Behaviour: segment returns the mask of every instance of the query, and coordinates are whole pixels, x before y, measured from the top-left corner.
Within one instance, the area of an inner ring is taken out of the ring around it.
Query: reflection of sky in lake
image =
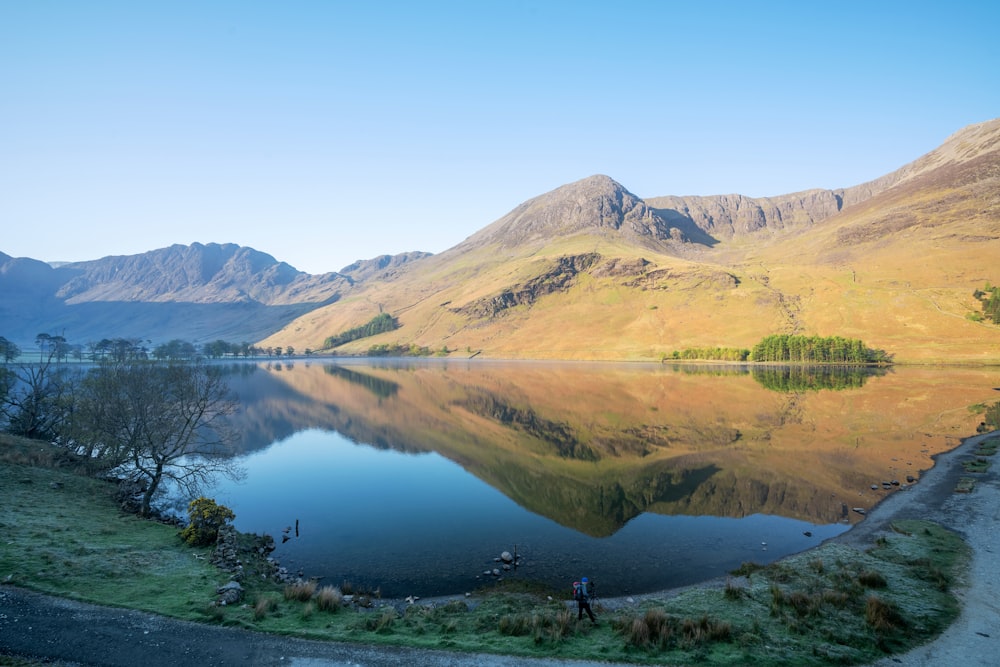
[[[500,565],[493,561],[502,551],[517,549],[524,562],[515,574],[562,587],[584,575],[596,580],[603,595],[635,594],[691,583],[721,575],[748,560],[763,563],[810,547],[849,528],[846,524],[820,525],[773,516],[755,515],[740,519],[642,514],[609,538],[591,538],[526,510],[454,463],[436,454],[407,454],[358,445],[334,432],[311,430],[298,433],[240,461],[248,476],[242,483],[223,482],[213,495],[218,501],[234,510],[239,531],[271,534],[279,545],[274,556],[291,571],[324,578],[324,583],[380,586],[385,596],[449,594],[471,590],[491,580],[482,573]],[[282,530],[290,526],[292,539],[282,545]],[[295,522],[299,521],[299,537],[295,537]]]

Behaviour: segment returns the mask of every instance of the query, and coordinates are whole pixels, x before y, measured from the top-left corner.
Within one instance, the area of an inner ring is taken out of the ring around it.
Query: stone
[[[216,589],[219,596],[219,605],[230,605],[238,603],[242,599],[243,593],[243,587],[236,581],[231,581]]]
[[[512,555],[509,551],[504,551],[500,556],[500,560],[505,563],[512,563],[514,559]]]

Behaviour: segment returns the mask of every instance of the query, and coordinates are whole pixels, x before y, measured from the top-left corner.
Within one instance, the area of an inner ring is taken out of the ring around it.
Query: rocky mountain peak
[[[502,218],[471,237],[457,247],[463,249],[484,245],[496,244],[506,248],[550,242],[556,239],[583,233],[596,234],[602,236],[623,236],[643,246],[663,246],[666,242],[687,240],[684,234],[622,185],[606,175],[595,175],[560,187],[525,202]]]
[[[301,283],[313,281],[313,277],[301,272],[263,252],[234,244],[194,243],[190,245],[178,244],[136,255],[124,256],[111,256],[96,260],[70,263],[59,267],[58,272],[67,278],[57,293],[58,297],[70,303],[92,301],[141,301],[158,302],[177,301],[198,303],[243,302],[275,303],[283,301],[286,293],[300,290]]]

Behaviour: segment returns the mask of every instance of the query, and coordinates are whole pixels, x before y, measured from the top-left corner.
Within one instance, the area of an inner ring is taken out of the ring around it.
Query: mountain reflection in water
[[[242,485],[224,484],[213,495],[236,512],[238,529],[280,536],[283,528],[299,519],[302,535],[279,546],[276,556],[288,567],[333,583],[380,586],[385,596],[457,593],[489,583],[494,556],[517,545],[524,564],[512,576],[535,578],[559,587],[585,574],[601,582],[603,595],[633,594],[690,583],[726,573],[745,561],[765,562],[812,547],[862,518],[853,508],[869,508],[886,494],[882,481],[906,483],[932,464],[931,457],[973,433],[983,414],[973,407],[995,399],[996,369],[903,369],[872,375],[753,369],[716,366],[674,368],[652,364],[355,360],[336,363],[298,362],[244,367],[230,379],[243,404],[237,420],[248,478]]]

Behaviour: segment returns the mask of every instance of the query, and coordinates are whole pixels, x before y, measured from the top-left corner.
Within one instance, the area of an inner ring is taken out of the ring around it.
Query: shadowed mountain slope
[[[424,255],[418,253],[359,262],[346,268],[344,272],[316,276],[301,272],[265,253],[233,244],[193,244],[189,246],[177,245],[132,256],[111,256],[96,260],[62,264],[56,267],[39,261],[0,254],[0,312],[4,325],[3,336],[28,345],[39,332],[56,332],[75,343],[118,337],[160,341],[176,338],[198,341],[225,339],[233,342],[259,340],[318,306],[335,301],[362,281]]]

